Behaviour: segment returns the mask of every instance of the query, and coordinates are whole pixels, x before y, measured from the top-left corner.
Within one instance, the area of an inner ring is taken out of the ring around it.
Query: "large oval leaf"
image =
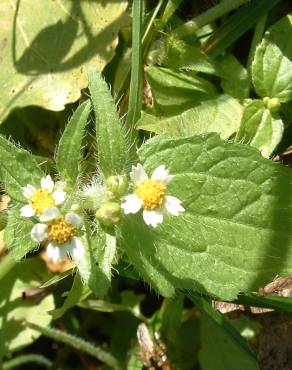
[[[149,227],[143,222],[141,214],[125,216],[119,230],[120,240],[132,262],[145,279],[164,295],[168,296],[173,295],[176,287],[195,290],[225,299],[234,299],[238,292],[256,290],[276,275],[292,273],[292,210],[290,206],[292,189],[292,170],[263,158],[257,150],[246,145],[223,142],[214,133],[174,140],[158,136],[146,143],[140,151],[140,158],[149,174],[159,165],[164,164],[175,177],[168,187],[169,193],[181,199],[186,210],[183,215],[176,217],[166,215],[163,224],[155,229]]]
[[[87,87],[88,82],[85,67],[90,63],[100,71],[113,56],[119,30],[126,23],[125,9],[127,4],[126,0],[117,1],[113,0],[103,1],[76,1],[68,0],[54,1],[40,0],[36,1],[2,0],[0,7],[0,23],[1,27],[0,44],[0,62],[1,70],[0,83],[2,87],[2,93],[0,99],[0,122],[13,108],[31,105],[37,105],[55,111],[62,110],[67,103],[76,101],[80,96],[80,90]]]

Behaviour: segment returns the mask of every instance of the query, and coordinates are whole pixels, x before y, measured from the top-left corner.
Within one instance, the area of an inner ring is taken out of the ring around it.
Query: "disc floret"
[[[129,174],[133,183],[134,189],[133,193],[126,196],[122,204],[123,209],[125,214],[136,213],[143,207],[143,218],[146,224],[154,227],[163,222],[163,211],[165,210],[172,215],[177,216],[184,211],[184,210],[179,199],[170,195],[166,195],[167,191],[167,185],[172,181],[173,177],[165,167],[164,165],[161,165],[154,170],[150,179],[141,164],[136,165],[138,166],[132,166],[132,172]]]
[[[64,216],[60,213],[59,209],[55,207],[56,208],[47,209],[43,214],[44,222],[36,224],[31,231],[31,238],[38,243],[46,241],[48,242],[47,253],[48,258],[55,262],[64,259],[67,255],[73,258],[74,260],[79,259],[83,256],[85,251],[84,246],[77,234],[82,225],[82,220],[80,216],[73,212],[69,212]]]
[[[42,222],[42,217],[43,213],[47,210],[55,207],[63,203],[66,197],[66,193],[61,188],[57,188],[55,184],[50,175],[46,175],[48,176],[41,178],[41,188],[36,188],[29,184],[23,188],[23,195],[29,203],[21,208],[21,216],[26,217],[38,216]]]

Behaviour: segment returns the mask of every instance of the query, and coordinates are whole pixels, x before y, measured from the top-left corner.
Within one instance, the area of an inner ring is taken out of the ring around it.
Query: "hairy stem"
[[[37,354],[27,354],[25,355],[21,355],[17,357],[3,363],[3,365],[2,369],[5,370],[9,370],[18,367],[27,363],[33,363],[47,367],[50,367],[53,363],[45,357],[41,355]]]

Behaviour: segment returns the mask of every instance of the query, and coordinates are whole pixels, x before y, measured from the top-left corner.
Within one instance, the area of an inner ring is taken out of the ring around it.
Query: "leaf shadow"
[[[47,26],[41,30],[27,46],[19,58],[17,56],[17,24],[19,13],[21,0],[17,0],[13,22],[12,39],[12,51],[13,63],[17,71],[22,74],[36,76],[51,73],[60,73],[78,67],[95,56],[106,60],[110,59],[112,53],[111,49],[107,47],[110,43],[123,23],[124,13],[113,22],[110,23],[95,36],[93,32],[93,25],[88,24],[87,20],[81,5],[82,1],[72,1],[67,17],[64,21],[60,20],[53,24]],[[82,37],[84,34],[87,40],[87,44],[80,49],[72,56],[65,60],[73,46],[75,40]],[[110,2],[115,2],[115,0],[107,0],[107,4]]]
[[[261,287],[263,287],[278,275],[281,276],[286,276],[292,273],[292,262],[291,264],[292,254],[291,246],[292,236],[291,197],[292,185],[292,174],[291,169],[285,167],[278,163],[271,163],[272,172],[269,178],[270,183],[263,189],[265,195],[272,196],[272,200],[269,204],[270,222],[269,226],[272,231],[263,251],[262,255],[259,259],[258,265],[256,270],[260,272],[251,282],[249,291],[256,291]],[[288,189],[291,189],[290,193]]]

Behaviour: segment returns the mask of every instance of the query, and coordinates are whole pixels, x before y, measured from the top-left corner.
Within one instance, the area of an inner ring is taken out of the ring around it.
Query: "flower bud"
[[[115,202],[113,202],[107,201],[109,202],[104,202],[97,211],[96,214],[96,219],[102,224],[106,226],[112,226],[118,223],[120,219],[121,215],[121,208],[119,204]]]
[[[82,192],[81,195],[82,203],[82,207],[90,210],[94,210],[98,209],[103,202],[104,202],[107,197],[107,191],[105,187],[96,180],[94,180],[91,184],[84,187]]]
[[[72,212],[78,212],[80,209],[80,205],[76,203],[72,205],[70,209]]]
[[[264,96],[263,101],[267,109],[269,109],[271,111],[278,111],[280,107],[280,102],[278,98],[273,98],[265,97]]]
[[[116,197],[120,197],[126,193],[128,186],[128,182],[126,177],[121,175],[116,175],[118,176],[110,176],[106,181],[106,185],[108,190]]]

